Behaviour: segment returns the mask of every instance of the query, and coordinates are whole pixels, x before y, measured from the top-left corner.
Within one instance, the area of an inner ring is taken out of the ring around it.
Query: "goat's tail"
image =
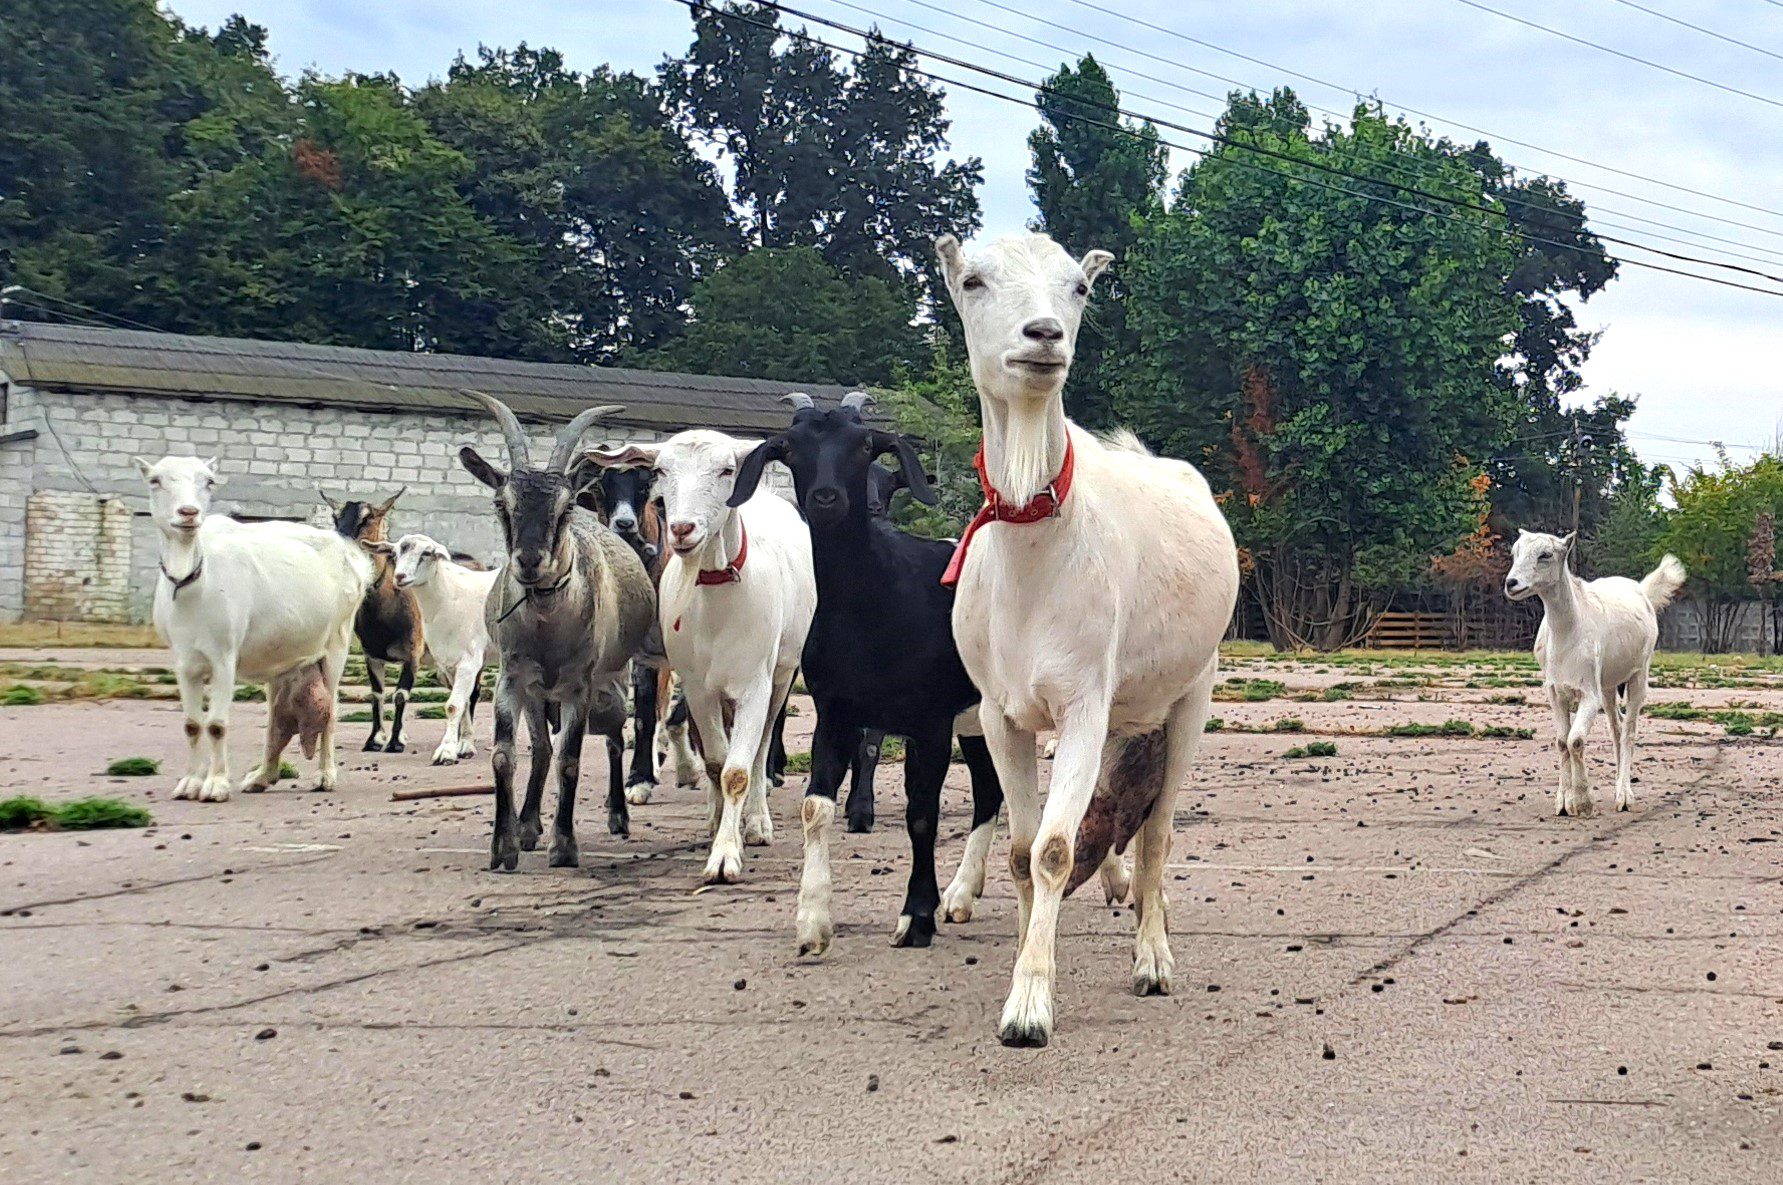
[[[1077,832],[1072,871],[1066,887],[1067,895],[1097,872],[1111,849],[1122,853],[1150,814],[1162,791],[1169,748],[1166,730],[1161,727],[1145,733],[1122,737],[1110,737],[1105,744],[1097,788]]]
[[[1668,553],[1662,558],[1657,567],[1640,581],[1641,591],[1656,612],[1662,610],[1673,601],[1687,580],[1687,570],[1676,556]]]

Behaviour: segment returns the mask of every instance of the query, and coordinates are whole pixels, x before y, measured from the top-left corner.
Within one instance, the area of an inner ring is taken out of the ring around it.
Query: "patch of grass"
[[[1285,695],[1286,685],[1280,681],[1271,679],[1244,679],[1235,677],[1216,687],[1213,699],[1223,702],[1264,702]]]
[[[49,818],[53,812],[48,804],[37,798],[29,796],[17,796],[0,801],[0,830],[18,830],[26,828]]]
[[[1287,717],[1275,721],[1271,726],[1271,731],[1281,733],[1297,733],[1304,732],[1306,727],[1304,721],[1296,717]]]
[[[106,772],[108,776],[127,777],[152,776],[160,771],[160,763],[155,759],[137,756],[118,759],[107,765]]]
[[[1221,731],[1226,727],[1226,723],[1223,718],[1215,717],[1210,717],[1205,721],[1204,728],[1204,732],[1217,732]]]
[[[1501,693],[1489,696],[1487,702],[1500,705],[1525,705],[1528,701],[1526,695],[1519,693]]]
[[[1338,751],[1335,743],[1326,741],[1315,741],[1303,746],[1296,746],[1285,751],[1283,755],[1284,759],[1295,759],[1317,757],[1333,757],[1337,755]]]
[[[1497,725],[1492,725],[1481,728],[1477,735],[1483,738],[1508,739],[1532,739],[1535,734],[1534,728]]]
[[[0,706],[14,707],[21,706],[36,706],[45,702],[45,696],[39,688],[23,685],[15,685],[6,688],[4,692],[0,692]]]
[[[50,821],[53,826],[65,830],[83,830],[146,827],[153,822],[152,816],[143,808],[113,799],[97,798],[86,798],[59,805],[54,811]]]
[[[429,704],[414,709],[414,716],[419,719],[436,720],[442,720],[446,718],[446,707],[442,704]]]
[[[291,762],[281,759],[278,769],[279,779],[296,778],[298,775],[298,770]]]
[[[368,709],[360,709],[337,716],[337,722],[352,723],[368,723],[372,721],[372,712]]]
[[[265,690],[260,684],[246,683],[237,688],[233,695],[233,701],[238,702],[252,702],[263,701],[265,697]]]
[[[800,752],[788,752],[784,771],[789,774],[809,775],[811,771],[812,755],[808,750]]]
[[[1320,694],[1320,699],[1326,702],[1353,701],[1356,684],[1352,682],[1340,682],[1324,689]]]
[[[1415,722],[1409,722],[1393,725],[1385,729],[1385,735],[1397,737],[1420,737],[1435,736],[1464,737],[1476,735],[1477,727],[1470,722],[1457,719],[1450,719],[1439,725]]]
[[[87,830],[109,828],[131,828],[149,826],[153,821],[149,813],[140,807],[113,799],[85,798],[52,806],[34,797],[21,796],[0,801],[0,830],[19,830],[34,827],[67,830]]]

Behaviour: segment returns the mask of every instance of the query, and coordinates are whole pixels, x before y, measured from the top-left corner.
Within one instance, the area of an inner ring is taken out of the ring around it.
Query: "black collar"
[[[497,618],[496,624],[501,624],[530,599],[534,597],[548,597],[557,593],[570,581],[574,573],[573,567],[558,583],[548,588],[521,586],[523,590],[521,597],[508,609]]]
[[[160,565],[160,572],[172,585],[171,599],[177,599],[178,592],[192,584],[199,578],[203,570],[203,560],[202,555],[195,566],[186,576],[176,579],[166,569],[163,561]]]

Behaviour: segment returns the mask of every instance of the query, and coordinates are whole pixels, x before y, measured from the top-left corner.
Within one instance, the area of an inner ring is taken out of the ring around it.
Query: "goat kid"
[[[330,532],[288,522],[243,523],[208,512],[214,489],[223,483],[214,461],[169,456],[153,463],[139,456],[134,462],[149,487],[150,514],[162,540],[152,619],[158,634],[172,650],[189,748],[188,772],[175,786],[174,797],[223,802],[231,793],[227,746],[228,716],[238,678],[268,685],[269,719],[262,762],[240,785],[244,792],[259,792],[278,780],[281,753],[293,736],[302,736],[305,753],[319,756],[317,790],[332,791],[338,782],[334,749],[335,695],[350,643],[352,618],[372,580],[372,563],[358,547]]]
[[[521,851],[534,849],[541,834],[540,809],[545,779],[553,758],[551,716],[563,720],[557,762],[558,800],[548,859],[552,867],[580,864],[573,817],[583,739],[596,710],[609,711],[613,691],[643,642],[656,604],[649,577],[631,549],[577,502],[567,473],[582,436],[597,419],[622,409],[604,406],[585,410],[559,431],[550,458],[542,468],[531,464],[528,440],[512,410],[491,396],[471,392],[500,425],[512,468],[504,472],[467,445],[458,455],[466,470],[495,492],[495,508],[508,555],[485,605],[485,625],[501,660],[495,689],[495,814],[490,869],[513,871]],[[526,799],[517,818],[512,794],[517,716],[525,716],[532,749]],[[627,805],[620,779],[613,777],[608,788],[609,830],[618,835],[628,831]]]
[[[1583,747],[1598,714],[1602,712],[1609,728],[1617,766],[1615,797],[1617,810],[1628,810],[1632,802],[1632,775],[1638,718],[1647,693],[1650,663],[1658,635],[1657,614],[1673,600],[1688,578],[1682,563],[1669,553],[1640,582],[1622,576],[1583,581],[1568,566],[1576,537],[1520,531],[1512,549],[1512,565],[1504,583],[1507,597],[1515,602],[1539,596],[1545,610],[1534,648],[1555,718],[1561,773],[1555,801],[1555,815],[1585,817],[1594,812]]]
[[[956,718],[975,706],[979,698],[954,645],[950,624],[953,596],[939,581],[953,551],[950,544],[908,536],[872,513],[869,469],[876,457],[895,452],[913,497],[930,505],[937,501],[911,445],[901,436],[864,425],[860,414],[868,396],[856,392],[831,411],[817,408],[806,395],[788,396],[796,409],[790,427],[759,445],[744,461],[729,501],[738,506],[752,498],[767,462],[780,461],[790,468],[810,532],[818,603],[802,653],[803,677],[818,709],[810,777],[802,807],[805,859],[797,915],[799,953],[822,955],[834,939],[828,840],[840,782],[858,753],[864,728],[905,737],[906,824],[913,854],[906,894],[893,945],[928,947],[935,932],[935,913],[944,902],[937,888],[935,853],[942,787],[952,754]],[[1003,794],[975,721],[959,738],[973,781],[973,830],[959,871],[947,894],[946,914],[951,920],[968,920],[984,884],[984,866]]]
[[[730,883],[740,878],[744,845],[767,844],[773,834],[766,796],[772,727],[789,693],[814,612],[816,597],[809,532],[790,503],[764,489],[738,507],[729,506],[738,466],[755,446],[714,431],[694,430],[678,434],[662,444],[593,451],[588,456],[602,467],[653,467],[667,525],[670,559],[662,575],[658,613],[667,657],[681,678],[711,785],[708,802],[713,844],[703,875],[707,883]]]
[[[412,595],[396,585],[391,565],[380,555],[375,561],[375,580],[355,617],[355,632],[363,652],[371,698],[372,727],[363,750],[396,753],[405,752],[404,731],[405,710],[424,650],[421,614]],[[337,503],[323,491],[317,490],[333,514],[336,532],[372,550],[372,545],[387,542],[389,514],[406,488],[382,503],[354,499]],[[391,730],[387,741],[382,738],[386,664],[399,664],[399,677],[394,691]]]
[[[1065,419],[1062,392],[1092,284],[1114,257],[1102,250],[1074,259],[1048,237],[1037,234],[1004,239],[969,257],[951,235],[936,242],[948,293],[961,318],[984,427],[979,470],[987,502],[962,539],[947,577],[958,582],[952,622],[965,667],[984,697],[980,718],[1010,809],[1011,866],[1019,896],[1019,955],[998,1032],[1006,1045],[1045,1046],[1053,1032],[1056,935],[1062,899],[1117,851],[1136,839],[1133,891],[1137,925],[1132,984],[1136,995],[1167,994],[1173,985],[1163,892],[1177,793],[1199,746],[1216,675],[1219,643],[1235,605],[1239,573],[1233,538],[1204,478],[1187,463],[1154,457],[1128,433],[1098,439]],[[1042,811],[1034,734],[1050,726],[1060,738]]]
[[[426,650],[442,683],[449,689],[444,736],[431,757],[434,765],[448,765],[474,756],[473,715],[481,694],[480,679],[488,658],[490,640],[485,621],[485,607],[498,573],[464,566],[452,559],[453,552],[424,534],[406,534],[393,544],[381,541],[368,544],[369,549],[393,564],[395,586],[412,594],[420,614]]]

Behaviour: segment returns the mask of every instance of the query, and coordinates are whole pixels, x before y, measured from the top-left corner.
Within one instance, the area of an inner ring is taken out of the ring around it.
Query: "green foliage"
[[[100,798],[85,798],[62,804],[55,808],[50,821],[56,828],[66,830],[89,830],[115,828],[137,828],[149,826],[153,821],[152,816],[143,808],[116,800]]]
[[[278,768],[278,775],[279,779],[297,778],[299,772],[292,763],[286,760],[281,759]]]
[[[160,762],[152,758],[140,757],[129,757],[112,761],[105,771],[110,776],[135,777],[133,776],[150,776],[159,772]]]
[[[1033,162],[1027,176],[1040,214],[1033,224],[1077,255],[1096,248],[1113,251],[1118,262],[1101,283],[1098,299],[1090,304],[1078,336],[1073,366],[1064,395],[1067,413],[1075,422],[1097,429],[1115,426],[1112,383],[1133,343],[1126,322],[1126,290],[1119,261],[1128,256],[1143,224],[1161,214],[1168,158],[1152,124],[1127,121],[1116,113],[1121,98],[1101,64],[1087,54],[1074,68],[1067,64],[1045,81],[1037,99],[1043,124],[1028,136]]]
[[[1204,724],[1204,732],[1208,733],[1223,731],[1226,727],[1226,723],[1223,718],[1215,717],[1209,717]]]
[[[894,500],[892,518],[904,530],[930,538],[957,538],[984,500],[973,463],[981,435],[976,392],[964,360],[957,360],[952,345],[938,336],[926,372],[877,393],[881,408],[892,416],[901,432],[916,439],[939,503],[932,508],[903,495]]]
[[[1510,436],[1517,402],[1497,368],[1518,322],[1518,302],[1506,286],[1518,259],[1496,216],[1447,210],[1440,215],[1369,200],[1364,192],[1314,172],[1223,146],[1185,172],[1171,211],[1145,225],[1126,275],[1132,294],[1126,315],[1138,341],[1117,394],[1117,410],[1163,451],[1204,464],[1247,554],[1278,646],[1348,644],[1387,591],[1421,579],[1432,555],[1449,551],[1478,523],[1477,462]],[[1421,188],[1471,204],[1487,202],[1486,183],[1472,164],[1403,123],[1361,106],[1350,128],[1311,129],[1306,111],[1289,91],[1268,100],[1235,95],[1220,127],[1229,136],[1294,158],[1381,176],[1416,169]]]
[[[1658,550],[1676,554],[1689,572],[1688,594],[1697,601],[1705,619],[1704,649],[1714,652],[1729,650],[1733,640],[1738,602],[1755,597],[1747,566],[1748,546],[1760,512],[1783,516],[1783,458],[1763,454],[1745,466],[1735,466],[1724,458],[1717,471],[1697,466],[1672,483],[1674,505],[1657,540]]]
[[[1305,724],[1301,719],[1293,717],[1277,719],[1271,726],[1271,731],[1285,733],[1296,733],[1305,731]]]
[[[20,830],[34,825],[51,817],[53,812],[51,807],[40,799],[30,796],[17,796],[0,801],[0,830]]]
[[[1476,725],[1464,720],[1450,719],[1440,724],[1429,724],[1418,722],[1407,722],[1389,726],[1385,731],[1385,735],[1397,737],[1424,737],[1431,736],[1464,737],[1473,736],[1478,731]]]
[[[1286,750],[1283,754],[1284,759],[1296,759],[1314,757],[1333,757],[1337,755],[1338,751],[1336,744],[1332,742],[1323,741],[1311,742],[1304,746],[1296,746]]]
[[[1610,493],[1607,506],[1594,530],[1581,544],[1586,570],[1596,576],[1621,575],[1637,578],[1649,571],[1661,553],[1660,540],[1665,531],[1667,512],[1659,503],[1660,474],[1652,470],[1639,479],[1621,483]]]
[[[912,310],[906,294],[890,281],[873,277],[848,279],[811,246],[752,250],[699,281],[690,295],[691,318],[684,332],[659,349],[636,358],[636,363],[654,369],[863,386],[887,384],[925,354],[922,332],[911,323]]]
[[[785,773],[791,774],[808,775],[811,771],[812,754],[808,751],[795,752],[789,752],[786,757]]]
[[[933,238],[944,232],[968,236],[980,223],[975,189],[983,174],[978,159],[937,163],[949,130],[939,89],[913,72],[918,60],[908,48],[876,39],[845,67],[830,51],[780,32],[776,13],[754,5],[725,3],[693,11],[695,40],[684,56],[665,61],[660,73],[666,101],[687,135],[704,141],[723,157],[747,242],[758,247],[811,246],[844,274],[890,280],[905,286],[912,304],[927,288]]]
[[[40,689],[26,685],[13,685],[0,692],[0,706],[14,707],[19,706],[33,706],[42,704],[46,698]]]
[[[0,801],[0,830],[19,830],[38,826],[64,830],[88,830],[108,828],[135,828],[149,826],[154,821],[147,810],[117,800],[101,798],[84,798],[52,806],[35,797],[20,796]]]

